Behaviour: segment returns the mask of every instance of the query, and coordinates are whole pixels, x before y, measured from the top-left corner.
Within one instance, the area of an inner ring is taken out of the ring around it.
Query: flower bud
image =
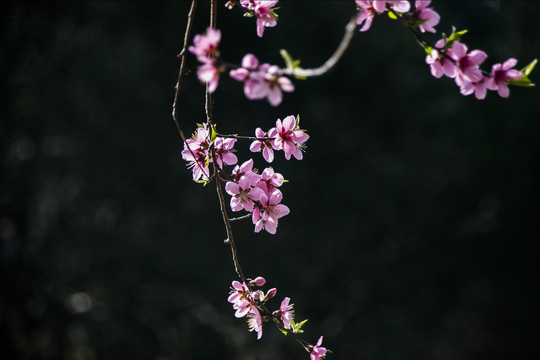
[[[259,287],[265,284],[266,280],[262,277],[258,277],[250,281],[250,285],[253,286],[259,286]]]
[[[276,295],[277,291],[277,289],[275,288],[269,289],[265,296],[263,300],[263,302],[265,302],[270,299],[274,297]]]

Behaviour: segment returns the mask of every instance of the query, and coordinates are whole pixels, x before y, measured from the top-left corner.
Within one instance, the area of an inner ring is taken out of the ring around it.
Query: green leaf
[[[535,84],[531,82],[528,76],[532,71],[537,63],[537,59],[535,59],[525,67],[519,71],[523,74],[522,78],[518,79],[507,80],[507,84],[516,86],[525,87],[533,87],[536,85]]]
[[[466,30],[456,31],[456,27],[452,27],[452,32],[450,36],[449,38],[448,36],[448,41],[449,43],[453,43],[455,41],[460,41],[462,36],[468,32],[468,30]]]
[[[388,16],[389,18],[395,20],[399,18],[396,15],[393,11],[388,11]]]
[[[210,144],[212,144],[215,140],[217,136],[217,132],[215,131],[215,127],[212,127],[211,129],[211,133]]]
[[[207,179],[205,180],[199,180],[195,181],[196,183],[203,184],[203,186],[205,186],[211,181]]]
[[[291,320],[290,324],[292,329],[293,333],[303,333],[303,329],[302,331],[301,328],[308,320],[309,319],[306,319],[299,323],[294,322],[294,320]]]
[[[300,66],[300,60],[294,60],[290,55],[285,49],[280,49],[280,54],[284,60],[287,70],[293,73],[295,69],[302,70]],[[294,75],[294,77],[301,80],[305,80],[306,78],[307,77],[296,75]]]
[[[520,70],[524,75],[526,77],[531,73],[535,66],[537,62],[537,59],[534,59],[534,60],[521,70]]]
[[[448,38],[445,33],[441,33],[444,41],[445,46],[443,48],[448,49],[452,47],[454,41],[460,41],[462,36],[468,32],[468,30],[466,30],[456,31],[456,27],[452,26],[452,32]]]

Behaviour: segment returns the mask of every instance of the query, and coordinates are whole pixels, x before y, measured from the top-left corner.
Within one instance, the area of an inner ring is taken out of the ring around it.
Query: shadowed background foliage
[[[280,221],[277,235],[253,234],[251,222],[234,223],[240,259],[248,276],[262,275],[279,293],[272,306],[277,307],[283,296],[292,297],[298,319],[310,318],[304,336],[314,342],[322,334],[335,359],[518,359],[538,353],[538,282],[537,278],[539,194],[539,90],[512,88],[509,100],[490,92],[484,102],[461,95],[451,79],[433,79],[411,34],[386,16],[378,16],[369,32],[357,34],[339,66],[324,77],[295,82],[296,90],[274,109],[265,101],[248,101],[243,97],[241,84],[223,75],[215,97],[216,122],[221,132],[251,135],[258,126],[268,130],[278,118],[298,113],[311,138],[303,161],[285,161],[279,153],[272,166],[290,180],[282,189],[291,214]],[[230,283],[235,277],[214,187],[196,185],[179,154],[182,145],[170,114],[189,2],[20,2],[4,5],[1,15],[0,69],[1,109],[0,239],[1,243],[0,358],[5,359],[307,359],[307,353],[269,324],[260,341],[248,331],[244,319],[237,319],[226,300]],[[220,48],[223,58],[236,63],[249,51],[263,61],[282,64],[278,49],[284,48],[306,68],[320,65],[334,50],[355,7],[353,2],[281,2],[279,25],[257,39],[254,19],[243,18],[238,8],[228,12],[220,3],[217,26],[224,32]],[[452,25],[470,30],[463,42],[489,53],[485,68],[514,56],[522,67],[540,54],[539,2],[440,2],[433,4],[443,18],[437,29],[449,33]],[[197,62],[190,56],[180,106],[182,125],[188,134],[204,119],[204,90],[195,77]],[[208,3],[203,2],[196,12],[194,34],[203,32],[208,23]],[[248,143],[237,142],[239,159],[249,159]],[[258,153],[254,155],[259,170],[266,166]]]

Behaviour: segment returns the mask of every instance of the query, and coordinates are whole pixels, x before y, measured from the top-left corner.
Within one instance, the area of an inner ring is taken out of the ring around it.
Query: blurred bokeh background
[[[501,99],[492,91],[483,102],[461,95],[451,79],[433,79],[424,60],[425,54],[407,30],[385,16],[378,16],[369,32],[357,34],[341,63],[327,76],[295,82],[296,89],[275,109],[265,101],[247,101],[240,84],[224,75],[215,94],[215,116],[220,132],[252,135],[256,127],[271,128],[276,119],[297,113],[311,136],[304,161],[287,161],[279,153],[272,166],[290,180],[282,189],[291,214],[280,221],[277,235],[254,234],[250,221],[234,223],[240,258],[247,276],[265,276],[270,287],[278,287],[276,309],[284,296],[292,297],[298,320],[309,318],[304,336],[314,342],[322,334],[335,359],[522,359],[538,356],[538,351],[539,166],[540,96],[537,89],[512,88],[510,99]],[[302,348],[268,324],[260,341],[248,331],[244,319],[236,319],[226,296],[235,274],[213,186],[196,185],[180,156],[181,142],[170,114],[189,2],[13,2],[1,8],[0,73],[1,105],[0,116],[0,359],[307,359]],[[279,50],[284,48],[306,68],[320,65],[335,49],[356,6],[353,1],[280,2],[280,24],[257,39],[254,19],[243,18],[240,9],[226,10],[220,2],[217,25],[223,32],[222,57],[237,64],[248,51],[263,61],[282,65]],[[540,55],[540,1],[440,1],[433,5],[443,18],[437,30],[449,33],[452,25],[470,31],[462,41],[489,54],[484,68],[516,56],[519,68]],[[181,99],[181,119],[186,134],[204,119],[204,88],[195,77],[197,62],[190,56]],[[196,12],[194,33],[202,33],[208,24],[208,2],[202,2]],[[241,161],[253,156],[259,169],[265,166],[261,156],[248,152],[249,142],[236,144]],[[530,78],[538,83],[538,69]]]

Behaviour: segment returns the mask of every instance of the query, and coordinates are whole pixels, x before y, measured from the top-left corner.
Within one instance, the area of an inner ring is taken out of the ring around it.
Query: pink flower
[[[310,354],[310,360],[318,360],[325,357],[327,352],[326,348],[319,346],[321,345],[323,340],[323,336],[321,336],[318,341],[314,347],[312,347]]]
[[[242,166],[236,165],[232,172],[233,177],[235,182],[239,182],[239,180],[245,178],[249,182],[250,186],[254,186],[258,183],[261,176],[253,171],[253,160],[251,159],[240,165]]]
[[[189,47],[189,51],[196,56],[197,56],[198,60],[204,63],[208,61],[208,57],[217,58],[219,55],[217,48],[221,39],[221,34],[220,30],[214,29],[209,27],[204,35],[195,35],[193,41],[194,45]]]
[[[257,308],[252,306],[248,314],[248,319],[249,331],[256,331],[257,333],[257,339],[260,339],[262,336],[262,319],[260,314]]]
[[[471,94],[474,92],[477,99],[481,100],[486,97],[487,87],[488,78],[484,76],[480,81],[474,83],[466,81],[460,86],[460,90],[461,94],[466,96]]]
[[[230,71],[230,76],[235,80],[244,82],[244,94],[248,99],[253,100],[262,99],[266,97],[272,106],[276,106],[280,104],[282,100],[282,91],[289,92],[294,91],[294,86],[288,78],[280,75],[280,70],[278,66],[265,63],[259,66],[259,60],[252,54],[246,54],[243,58],[241,68],[234,69]]]
[[[455,78],[458,72],[456,65],[448,58],[444,56],[446,44],[444,40],[440,39],[435,45],[437,49],[433,48],[431,51],[431,53],[426,56],[426,63],[430,65],[430,69],[433,76],[437,78],[441,78],[444,75],[451,78]]]
[[[250,152],[258,152],[262,150],[263,157],[268,163],[272,162],[274,158],[274,154],[273,150],[276,149],[274,144],[274,140],[277,135],[277,132],[275,128],[273,128],[266,134],[261,128],[257,128],[255,131],[256,138],[265,139],[267,140],[254,140],[250,146]]]
[[[434,33],[437,31],[433,28],[440,22],[440,15],[430,8],[427,8],[431,2],[431,0],[416,0],[415,3],[416,11],[414,15],[419,19],[425,21],[417,28],[422,32],[428,31]]]
[[[290,329],[290,323],[292,319],[293,321],[294,314],[293,305],[288,303],[291,301],[289,297],[285,297],[281,304],[280,308],[277,312],[279,317],[280,315],[284,326],[286,329]]]
[[[252,221],[255,226],[255,232],[260,232],[260,230],[264,229],[271,234],[275,234],[278,226],[278,219],[290,213],[289,209],[287,206],[280,204],[282,197],[282,193],[278,190],[274,190],[269,196],[263,193],[259,201],[261,208],[257,207],[254,208],[252,216]]]
[[[511,69],[517,64],[517,60],[514,58],[510,58],[502,64],[499,63],[492,66],[491,74],[491,78],[487,81],[487,85],[488,89],[493,90],[497,90],[500,96],[506,98],[509,96],[509,89],[507,84],[507,80],[518,79],[522,78],[523,74],[519,71],[515,69]]]
[[[198,79],[202,82],[208,84],[208,90],[211,94],[216,90],[218,85],[220,72],[222,72],[223,68],[217,64],[214,60],[208,60],[202,65],[198,67],[197,73]]]
[[[284,149],[285,157],[288,161],[292,155],[298,160],[303,159],[302,148],[302,144],[308,140],[309,136],[302,130],[298,129],[298,124],[294,115],[287,116],[282,122],[279,118],[276,123],[277,136],[274,142],[275,148]]]
[[[233,148],[236,141],[236,139],[232,138],[225,138],[217,137],[214,142],[214,146],[216,154],[216,160],[220,168],[222,168],[224,163],[228,165],[235,165],[238,160],[236,156],[233,152]]]
[[[259,37],[263,37],[264,27],[274,27],[277,23],[277,16],[274,12],[272,8],[277,4],[278,0],[269,1],[259,0],[241,0],[240,5],[257,18],[256,24],[257,28],[257,34]]]
[[[201,179],[208,180],[209,178],[208,162],[209,154],[208,150],[209,146],[207,141],[209,134],[209,132],[206,125],[198,128],[191,139],[186,140],[183,151],[181,153],[183,159],[189,162],[188,168],[192,168],[193,174],[193,180],[197,181]]]
[[[264,191],[257,187],[251,187],[250,182],[247,178],[240,178],[239,183],[231,182],[226,182],[225,189],[228,194],[232,196],[230,203],[232,211],[239,211],[243,209],[249,212],[253,211],[255,206],[254,201],[259,201],[262,196],[265,196]]]
[[[235,317],[240,318],[246,315],[250,311],[253,306],[253,298],[250,291],[245,283],[241,283],[237,281],[232,281],[232,289],[228,298],[228,302],[233,304],[233,309],[237,310],[235,311]]]
[[[454,41],[451,49],[448,50],[447,54],[456,61],[458,68],[458,72],[455,78],[456,83],[459,87],[465,81],[469,81],[473,83],[480,81],[483,77],[482,73],[479,67],[480,64],[484,62],[488,55],[484,51],[478,50],[474,50],[468,53],[467,52],[467,46],[457,41]]]
[[[275,173],[271,167],[264,169],[256,186],[260,188],[267,194],[271,194],[274,190],[282,185],[284,181],[284,177],[279,173]]]
[[[408,12],[410,9],[410,5],[409,1],[395,0],[391,1],[376,0],[372,1],[373,5],[373,7],[379,14],[385,12],[387,9],[387,3],[391,8],[397,12],[404,13]]]
[[[356,21],[357,25],[363,25],[360,30],[362,33],[370,29],[373,19],[377,12],[373,7],[373,1],[368,1],[356,0],[356,5],[358,6],[359,12],[357,16]]]
[[[252,73],[249,80],[245,83],[248,88],[246,95],[249,99],[260,99],[266,97],[269,102],[272,106],[278,106],[282,101],[282,91],[289,92],[294,92],[294,86],[288,77],[280,76],[280,70],[278,66],[264,63],[260,66],[257,72]]]

